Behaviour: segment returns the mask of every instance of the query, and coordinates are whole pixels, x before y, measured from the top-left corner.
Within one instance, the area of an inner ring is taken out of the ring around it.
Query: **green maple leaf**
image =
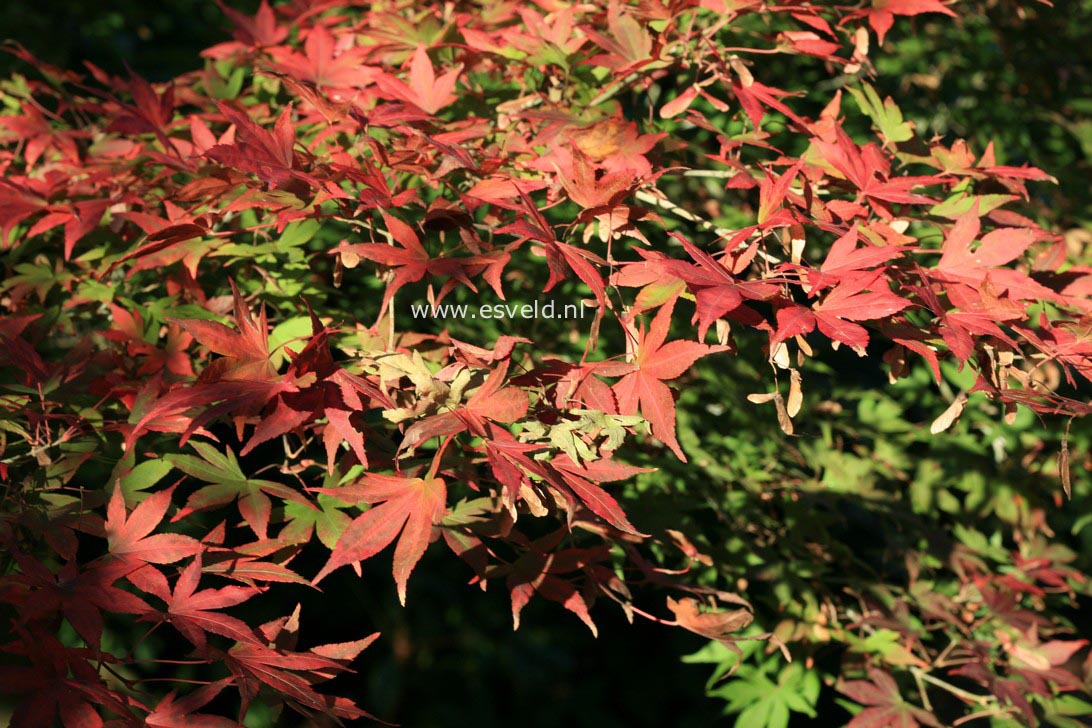
[[[863,113],[870,117],[884,138],[886,142],[892,145],[912,139],[914,135],[914,124],[908,121],[904,121],[902,112],[891,97],[881,100],[875,89],[867,84],[863,84],[861,89],[850,87],[849,90],[854,97]]]
[[[191,440],[191,444],[201,457],[182,454],[170,454],[165,457],[174,467],[190,476],[209,483],[192,494],[183,509],[175,516],[175,521],[193,512],[236,502],[241,516],[259,538],[266,539],[272,508],[271,496],[310,508],[310,500],[298,491],[283,484],[268,480],[248,478],[243,472],[232,450],[228,447],[223,454],[210,444]]]
[[[726,713],[740,713],[736,724],[741,726],[775,728],[786,728],[792,712],[801,713],[813,718],[817,715],[814,709],[820,690],[820,681],[818,675],[799,664],[788,665],[773,679],[767,673],[767,668],[780,663],[770,662],[760,668],[748,665],[741,666],[734,678],[724,686],[709,692],[710,696],[727,699]]]

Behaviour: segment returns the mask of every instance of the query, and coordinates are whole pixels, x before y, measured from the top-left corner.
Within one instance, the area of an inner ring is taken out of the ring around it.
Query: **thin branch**
[[[653,205],[670,212],[681,218],[698,225],[708,231],[712,232],[721,238],[730,238],[738,232],[721,227],[700,217],[664,198],[658,197],[646,191],[640,190],[634,193],[638,200],[647,204]],[[757,253],[760,258],[769,264],[778,264],[782,262],[779,258],[771,255],[760,249]],[[745,243],[741,243],[739,247],[743,247]]]
[[[930,674],[917,667],[911,667],[910,669],[916,680],[920,679],[946,691],[969,702],[982,706],[988,706],[993,700],[988,696],[974,694],[957,687]]]

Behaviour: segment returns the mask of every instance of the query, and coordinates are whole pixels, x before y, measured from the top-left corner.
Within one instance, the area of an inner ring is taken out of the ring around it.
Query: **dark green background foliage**
[[[1068,445],[1074,454],[1074,499],[1062,508],[1053,506],[1058,481],[1050,468],[1065,423],[1037,421],[1029,411],[1007,426],[993,407],[976,399],[942,443],[928,434],[928,424],[968,382],[951,367],[939,389],[923,368],[891,387],[876,356],[859,360],[852,352],[826,353],[807,366],[808,402],[832,404],[801,423],[797,437],[786,441],[770,411],[747,402],[746,395],[763,390],[767,367],[757,344],[735,357],[718,357],[682,386],[679,439],[692,457],[688,467],[650,446],[643,463],[661,470],[634,483],[626,505],[634,522],[647,531],[686,524],[700,549],[714,557],[708,583],[736,584],[763,614],[810,621],[826,594],[846,586],[904,582],[908,551],[941,562],[958,542],[1003,565],[1005,553],[989,540],[1022,518],[1014,497],[1045,506],[1057,540],[1072,549],[1078,571],[1092,572],[1092,529],[1081,515],[1092,512],[1092,492],[1084,462],[1092,447],[1089,424],[1075,421]],[[386,637],[364,653],[357,675],[338,679],[368,710],[406,725],[646,726],[713,724],[726,705],[739,707],[765,687],[763,670],[773,664],[756,645],[736,680],[711,687],[723,700],[701,698],[709,665],[728,660],[697,636],[644,623],[631,627],[610,607],[599,610],[600,638],[594,641],[579,622],[555,606],[534,602],[512,634],[506,593],[482,593],[464,584],[469,573],[433,551],[416,571],[414,599],[402,610],[383,561],[368,562],[363,582],[341,573],[302,606],[316,629],[325,624],[330,633],[306,635],[315,644],[344,638],[346,624],[355,632],[383,631]],[[904,113],[927,135],[964,136],[978,154],[992,138],[1001,164],[1031,163],[1058,177],[1060,186],[1036,185],[1030,212],[1059,230],[1092,226],[1092,84],[1091,1],[1060,0],[1055,8],[1015,8],[1003,0],[983,5],[960,20],[898,20],[877,60],[879,91],[895,96]],[[130,68],[155,82],[200,66],[199,50],[226,38],[228,23],[209,0],[124,0],[20,2],[5,5],[3,33],[49,62],[74,69],[85,58],[114,73]],[[764,82],[794,90],[831,83],[819,67],[810,79],[799,63],[765,55]],[[823,703],[794,715],[793,724],[833,725],[849,717],[839,707]],[[530,323],[513,320],[503,332],[495,322],[476,321],[479,330],[459,338],[487,340],[500,332],[531,336]],[[795,673],[780,673],[788,688],[806,696],[817,674],[798,661]],[[566,323],[537,321],[533,338],[560,340]],[[1061,608],[1087,636],[1092,605],[1082,595],[1083,610]],[[814,653],[815,665],[836,671],[840,653]],[[247,719],[248,726],[274,723],[258,706]],[[28,70],[12,58],[2,58],[0,74]],[[236,1],[233,5],[251,13],[257,3]],[[682,654],[703,651],[683,664]],[[884,649],[879,640],[862,651]]]

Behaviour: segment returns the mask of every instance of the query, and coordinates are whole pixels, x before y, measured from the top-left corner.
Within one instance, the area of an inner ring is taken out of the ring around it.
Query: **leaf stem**
[[[916,680],[922,680],[931,684],[967,701],[982,706],[990,705],[991,699],[989,696],[977,695],[957,687],[926,672],[920,668],[911,666],[910,671]]]

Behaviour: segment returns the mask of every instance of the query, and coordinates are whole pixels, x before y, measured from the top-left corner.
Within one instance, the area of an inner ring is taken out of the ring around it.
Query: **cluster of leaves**
[[[1071,551],[1049,540],[1043,482],[992,486],[899,453],[893,441],[926,451],[944,437],[957,449],[960,417],[1013,433],[1039,417],[1080,419],[1090,411],[1079,392],[1092,376],[1092,268],[1068,257],[1064,238],[1012,209],[1046,173],[1000,163],[992,149],[920,139],[893,100],[875,92],[870,51],[900,16],[954,13],[938,0],[891,0],[866,7],[798,2],[487,3],[477,6],[399,2],[367,7],[332,0],[226,12],[237,26],[233,40],[206,50],[204,68],[162,84],[37,64],[44,78],[4,81],[0,127],[0,244],[3,248],[0,479],[4,482],[0,606],[6,626],[0,688],[22,695],[13,725],[237,725],[254,702],[342,720],[369,716],[352,701],[315,688],[343,671],[375,636],[312,647],[290,592],[331,584],[393,544],[393,577],[404,604],[413,570],[434,541],[462,559],[472,584],[509,593],[514,625],[535,597],[562,605],[596,632],[592,608],[607,599],[628,616],[676,625],[714,640],[697,658],[718,663],[714,681],[748,660],[717,692],[753,724],[784,725],[790,712],[815,713],[824,684],[843,695],[857,725],[937,724],[936,711],[1032,721],[1075,711],[1057,695],[1089,685],[1065,611],[1088,587]],[[484,341],[474,323],[444,327],[406,315],[411,302],[526,300],[553,292],[593,312],[569,339],[503,334]],[[855,523],[840,492],[862,495],[870,507],[890,501],[888,483],[905,491],[924,527],[892,510],[867,526],[886,535],[870,555],[838,546]],[[776,54],[825,73],[839,89],[822,101],[763,81],[763,57]],[[680,381],[745,429],[771,415],[757,449],[688,422]],[[854,396],[838,397],[845,369],[882,359],[893,394],[859,400],[855,418],[841,416]],[[890,420],[875,414],[936,385],[940,394],[917,398],[932,426],[890,436]],[[990,533],[956,527],[940,550],[934,514],[983,509],[1002,525]],[[179,650],[202,679],[168,678],[170,690],[150,689]],[[111,625],[150,624],[137,645],[116,645]],[[1021,467],[1038,475],[1048,454],[1041,439]],[[1063,439],[1055,473],[1069,491],[1069,446]],[[834,395],[805,409],[805,388]],[[742,363],[753,373],[736,407]]]

